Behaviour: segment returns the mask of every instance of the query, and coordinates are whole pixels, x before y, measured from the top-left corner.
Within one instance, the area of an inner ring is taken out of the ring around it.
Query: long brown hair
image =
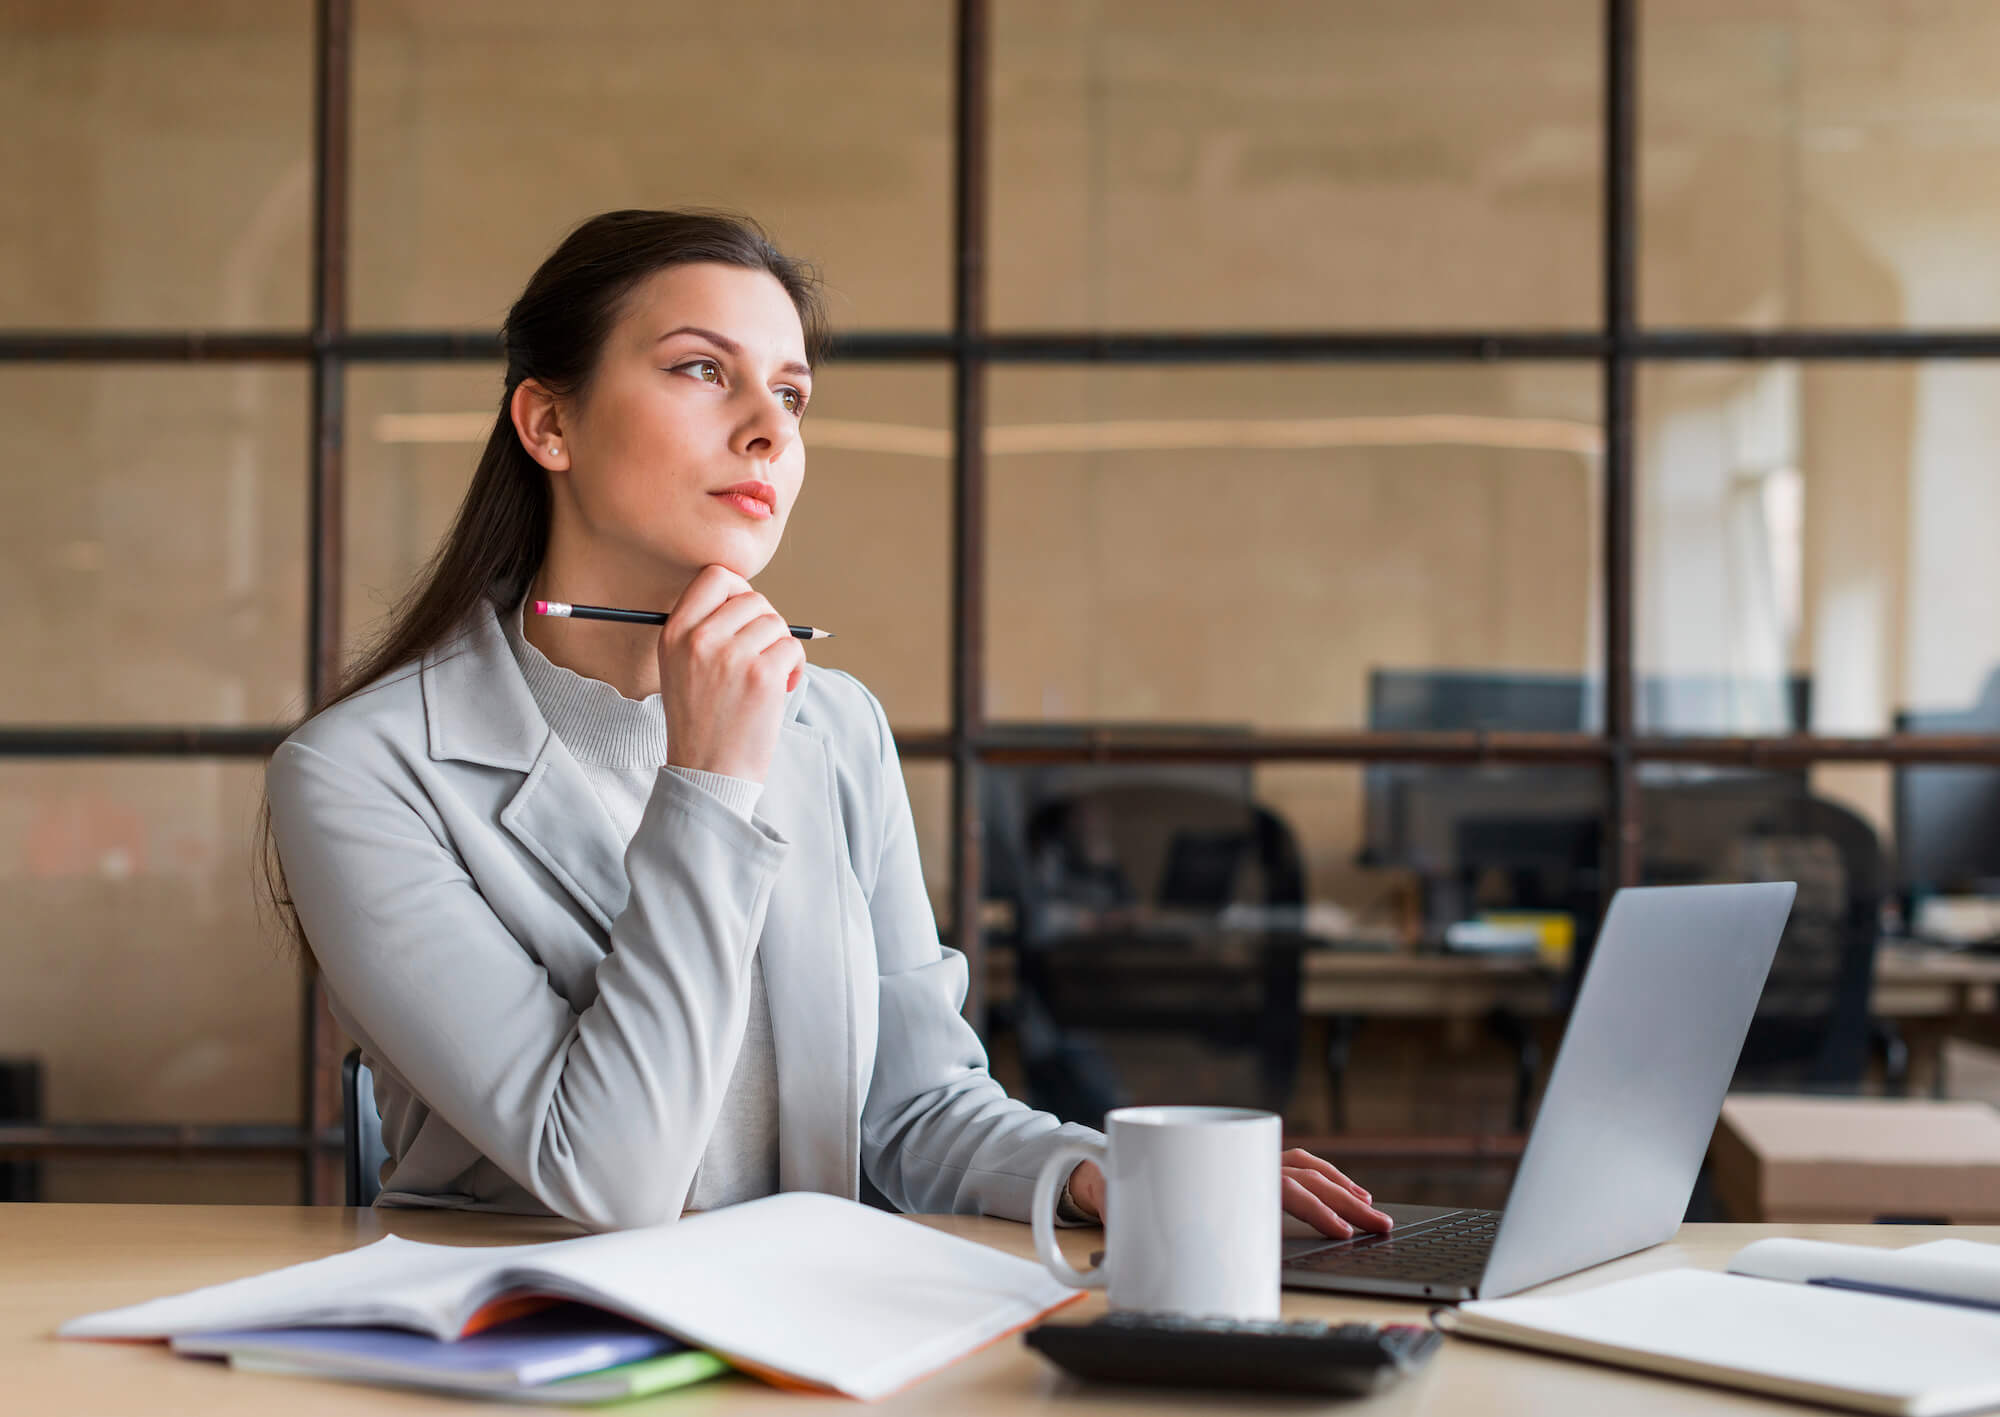
[[[590,218],[572,231],[536,270],[502,326],[506,368],[498,413],[451,529],[350,667],[311,704],[300,725],[452,639],[485,600],[510,607],[525,594],[545,555],[552,516],[547,472],[522,447],[509,411],[513,395],[523,380],[533,379],[560,398],[583,396],[626,298],[640,282],[661,270],[685,264],[718,263],[767,272],[783,286],[801,318],[808,362],[819,364],[827,346],[827,331],[817,276],[810,267],[779,252],[756,222],[728,212],[686,210],[618,210]],[[256,855],[264,902],[273,907],[292,947],[306,945],[272,835],[268,796],[259,813]]]

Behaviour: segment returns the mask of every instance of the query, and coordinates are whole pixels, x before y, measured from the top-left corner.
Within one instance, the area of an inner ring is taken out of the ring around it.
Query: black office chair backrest
[[[1655,842],[1673,839],[1680,843],[1671,856],[1648,855],[1648,878],[1666,881],[1797,881],[1798,893],[1749,1031],[1737,1073],[1738,1085],[1847,1090],[1859,1085],[1867,1069],[1873,978],[1887,868],[1878,836],[1865,820],[1842,804],[1809,795],[1760,794],[1728,782],[1681,785],[1651,797],[1648,830]],[[1697,853],[1687,843],[1705,841]]]
[[[372,1072],[363,1061],[359,1049],[347,1053],[342,1065],[343,1149],[346,1206],[371,1207],[381,1190],[380,1172],[388,1157],[382,1134],[381,1120],[375,1099]]]
[[[1037,808],[1026,827],[1031,905],[1113,906],[1134,904],[1190,910],[1220,910],[1233,902],[1285,907],[1304,904],[1303,872],[1295,837],[1283,820],[1260,803],[1181,783],[1142,783],[1090,788],[1053,799]]]
[[[1109,1055],[1108,1040],[1160,1040],[1173,1036],[1251,1057],[1257,1074],[1253,1095],[1228,1099],[1281,1110],[1290,1090],[1298,1053],[1304,874],[1296,838],[1280,817],[1259,804],[1190,785],[1161,783],[1092,788],[1045,803],[1030,817],[1017,974],[1017,1031],[1032,1101],[1069,1119],[1096,1123],[1107,1108],[1138,1099]],[[1266,908],[1259,926],[1226,930],[1221,915],[1232,904]],[[1105,920],[1101,913],[1124,907],[1150,908],[1156,918],[1127,925]]]

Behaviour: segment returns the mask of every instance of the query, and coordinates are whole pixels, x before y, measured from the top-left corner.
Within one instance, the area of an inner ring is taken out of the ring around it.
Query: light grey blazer
[[[942,947],[924,887],[905,784],[882,706],[853,676],[811,666],[789,698],[769,776],[752,820],[675,773],[662,771],[628,848],[577,763],[543,720],[488,603],[456,640],[308,721],[275,751],[266,776],[275,836],[293,899],[338,1017],[373,1066],[389,1155],[383,1202],[558,1214],[598,1229],[659,1223],[680,1214],[745,1033],[750,972],[761,954],[777,1051],[780,1187],[857,1198],[862,1174],[901,1210],[1026,1217],[1034,1175],[1061,1137],[1096,1135],[1010,1099],[988,1074],[983,1046],[959,1013],[968,985],[964,956]]]

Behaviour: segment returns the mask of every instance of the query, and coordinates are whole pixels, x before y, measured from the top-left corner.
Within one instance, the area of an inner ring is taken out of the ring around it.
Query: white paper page
[[[490,1248],[429,1245],[391,1236],[356,1249],[282,1269],[75,1319],[60,1326],[58,1336],[70,1338],[162,1338],[235,1328],[291,1326],[314,1323],[358,1324],[374,1322],[418,1328],[439,1338],[455,1337],[466,1294],[478,1287],[477,1276],[544,1247],[539,1245]]]
[[[1673,1359],[1727,1383],[1735,1373],[1817,1390],[1825,1401],[1840,1393],[1867,1397],[1876,1410],[1931,1414],[1965,1412],[2000,1403],[2000,1316],[1837,1290],[1756,1280],[1695,1270],[1677,1270],[1648,1275],[1560,1297],[1503,1299],[1461,1306],[1469,1330],[1480,1318],[1627,1353]],[[1643,1356],[1633,1366],[1650,1366]]]
[[[698,1347],[768,1367],[863,1398],[881,1397],[1026,1323],[1075,1295],[1037,1264],[847,1200],[796,1191],[710,1212],[656,1232],[633,1232],[569,1242],[560,1258],[545,1255],[543,1267],[605,1296],[612,1308],[661,1327]]]

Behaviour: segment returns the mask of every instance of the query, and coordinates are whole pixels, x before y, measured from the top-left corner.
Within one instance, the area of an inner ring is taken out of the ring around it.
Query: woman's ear
[[[527,379],[518,384],[509,401],[510,417],[522,445],[537,462],[549,471],[565,471],[570,465],[569,450],[565,441],[560,401],[535,379]]]

